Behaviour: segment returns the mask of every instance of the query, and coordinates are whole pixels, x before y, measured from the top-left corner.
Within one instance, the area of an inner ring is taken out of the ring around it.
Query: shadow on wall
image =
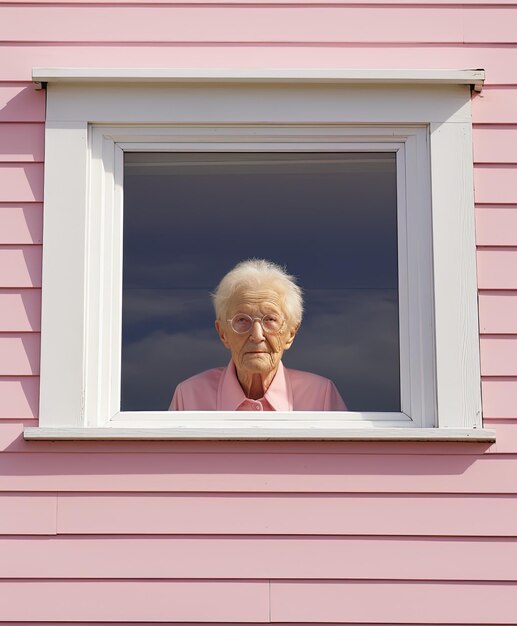
[[[331,493],[347,495],[364,492],[375,492],[387,496],[396,493],[416,497],[415,492],[431,497],[453,492],[470,494],[480,475],[475,464],[491,462],[482,456],[491,446],[486,443],[457,443],[451,453],[451,444],[427,443],[337,442],[155,441],[151,442],[97,441],[24,442],[21,434],[2,449],[10,452],[33,451],[53,454],[0,454],[0,489],[21,490],[69,491],[72,484],[74,490],[115,491],[188,492],[207,491],[206,478],[210,476],[209,491],[228,493],[242,491],[254,492],[258,498],[264,493],[282,492],[283,499],[289,491],[298,494],[313,490],[322,498]],[[492,479],[486,478],[485,487],[493,492],[509,490],[501,481],[501,472],[496,472]]]
[[[8,98],[0,109],[0,122],[41,122],[45,120],[46,90],[36,90],[32,84],[24,87],[16,86],[4,86],[3,91]]]

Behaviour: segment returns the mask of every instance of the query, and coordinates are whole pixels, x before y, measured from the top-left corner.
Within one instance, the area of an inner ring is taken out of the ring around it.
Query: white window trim
[[[40,89],[48,82],[96,82],[144,82],[159,83],[211,82],[278,83],[305,83],[320,84],[327,83],[362,85],[366,84],[383,85],[393,84],[469,85],[476,91],[481,92],[485,77],[485,70],[419,69],[362,69],[320,68],[314,69],[302,68],[151,68],[34,68],[32,77],[36,88]]]
[[[243,417],[240,413],[232,413],[231,419],[223,419],[219,413],[190,413],[185,418],[169,412],[120,412],[120,372],[121,336],[120,315],[111,313],[120,311],[121,260],[120,244],[122,216],[122,182],[123,155],[124,151],[203,151],[304,152],[341,151],[396,152],[398,188],[408,189],[414,220],[406,219],[406,195],[402,193],[398,196],[399,265],[402,269],[399,290],[401,327],[408,331],[401,335],[402,393],[400,413],[371,413],[347,412],[339,415],[332,413],[314,419],[314,412],[276,414],[272,421],[266,414],[258,420],[252,411],[246,418],[247,427],[263,429],[269,420],[272,429],[283,420],[292,428],[302,422],[314,428],[325,422],[362,426],[409,427],[432,426],[436,412],[434,386],[421,384],[426,377],[425,364],[432,367],[434,350],[431,329],[410,340],[409,331],[422,327],[421,320],[408,325],[410,315],[408,282],[413,284],[413,290],[420,281],[415,268],[425,266],[430,288],[432,272],[430,246],[418,248],[411,253],[419,255],[419,262],[413,266],[408,263],[407,241],[422,239],[421,231],[430,230],[427,180],[420,186],[406,186],[406,177],[416,179],[429,169],[427,150],[427,129],[423,127],[397,128],[368,128],[332,125],[318,126],[216,126],[204,127],[183,125],[179,127],[138,128],[94,126],[90,129],[93,164],[90,187],[97,192],[91,201],[89,250],[98,250],[103,261],[91,274],[89,292],[95,295],[91,305],[104,312],[104,316],[89,315],[92,325],[87,331],[87,337],[99,337],[99,341],[86,345],[87,375],[95,380],[86,381],[85,422],[93,427],[107,425],[147,427],[176,426],[186,428],[194,421],[203,422],[212,427],[229,427]],[[420,319],[431,306],[432,294],[429,288],[425,304],[414,310]],[[114,231],[106,232],[106,215],[114,215]],[[101,296],[102,302],[96,303],[97,285],[107,285]],[[111,182],[106,182],[106,172],[114,172],[115,194]],[[107,280],[108,268],[112,268],[113,280]]]
[[[50,84],[47,107],[40,426],[25,430],[26,439],[115,438],[130,439],[341,439],[494,441],[494,432],[481,429],[479,359],[473,209],[470,102],[468,86],[442,85],[446,81],[435,76],[380,79],[375,84],[347,86],[352,79],[297,77],[298,82],[256,85],[257,76],[222,84],[197,76],[194,84],[161,76],[142,86],[137,76],[114,70],[85,77],[63,69],[34,76]],[[395,150],[399,155],[399,186],[407,195],[399,194],[399,240],[408,244],[400,246],[400,303],[401,339],[402,414],[321,413],[308,412],[276,413],[258,421],[254,413],[166,412],[120,413],[120,338],[122,219],[122,156],[124,150],[289,149],[330,149],[331,144],[342,149]]]

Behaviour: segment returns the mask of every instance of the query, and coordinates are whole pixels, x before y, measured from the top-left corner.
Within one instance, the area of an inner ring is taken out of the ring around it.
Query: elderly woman
[[[252,259],[240,263],[223,278],[213,294],[216,317],[215,326],[222,342],[232,355],[228,367],[211,369],[189,378],[178,385],[169,410],[246,410],[279,411],[306,410],[346,410],[346,406],[335,386],[330,380],[311,373],[284,368],[281,360],[284,351],[291,347],[301,322],[303,309],[301,289],[296,285],[294,277],[289,275],[279,266],[266,260]]]

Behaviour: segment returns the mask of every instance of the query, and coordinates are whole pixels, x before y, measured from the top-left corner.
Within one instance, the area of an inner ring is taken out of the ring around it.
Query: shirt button
[[[260,408],[260,404],[255,404],[255,408],[256,410],[260,410],[261,406]]]

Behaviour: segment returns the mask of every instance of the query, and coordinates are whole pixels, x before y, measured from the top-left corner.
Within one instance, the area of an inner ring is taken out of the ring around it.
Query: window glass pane
[[[395,153],[238,153],[126,153],[124,169],[124,216],[122,390],[122,410],[167,410],[176,385],[187,377],[209,368],[226,365],[230,357],[215,332],[210,294],[225,273],[241,260],[253,257],[264,258],[283,265],[298,278],[305,295],[305,316],[292,348],[283,355],[286,367],[313,372],[333,379],[350,411],[400,411],[396,186],[396,158]]]

